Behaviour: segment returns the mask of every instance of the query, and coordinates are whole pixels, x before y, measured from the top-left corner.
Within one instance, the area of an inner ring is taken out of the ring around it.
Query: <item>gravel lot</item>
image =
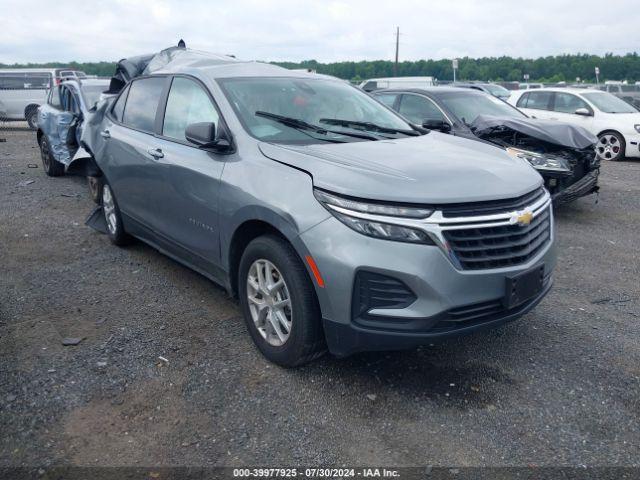
[[[254,348],[242,322],[238,306],[222,289],[139,242],[121,250],[82,223],[93,207],[83,178],[44,176],[33,132],[3,129],[0,133],[8,141],[0,144],[0,428],[0,466],[67,465],[274,465],[442,465],[446,466],[559,465],[640,465],[640,290],[637,245],[640,228],[640,161],[604,164],[600,200],[585,198],[556,213],[560,252],[554,290],[532,313],[504,328],[408,352],[364,354],[340,360],[328,356],[306,367],[289,371],[267,364]],[[64,337],[85,337],[78,346],[62,346]]]

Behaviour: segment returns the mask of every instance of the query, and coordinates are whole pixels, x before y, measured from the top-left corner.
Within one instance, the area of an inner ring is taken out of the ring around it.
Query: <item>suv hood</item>
[[[480,201],[517,197],[529,192],[542,184],[542,178],[526,161],[512,158],[502,150],[493,146],[432,131],[425,136],[388,140],[355,142],[340,144],[320,144],[300,146],[260,143],[259,148],[266,157],[305,171],[312,175],[314,186],[344,195],[367,199],[397,202],[438,204]]]

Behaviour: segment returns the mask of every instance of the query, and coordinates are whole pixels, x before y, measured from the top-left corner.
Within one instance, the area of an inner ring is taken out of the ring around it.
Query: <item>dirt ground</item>
[[[640,229],[640,161],[603,164],[599,204],[591,196],[556,212],[560,256],[553,291],[533,312],[504,328],[406,352],[363,354],[340,360],[327,356],[301,369],[285,370],[267,363],[254,348],[242,322],[238,306],[221,288],[139,242],[127,248],[112,247],[107,238],[83,225],[93,207],[83,178],[48,178],[43,172],[33,132],[5,129],[0,136],[0,195],[0,466],[97,465],[396,465],[492,466],[507,465],[638,465],[640,461],[640,294],[638,244]],[[62,346],[65,337],[83,337],[77,346]]]

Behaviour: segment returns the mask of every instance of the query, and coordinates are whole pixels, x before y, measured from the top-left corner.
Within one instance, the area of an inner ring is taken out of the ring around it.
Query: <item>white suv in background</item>
[[[598,136],[597,155],[603,160],[620,160],[625,157],[640,157],[640,112],[624,101],[609,93],[592,89],[546,88],[536,90],[514,91],[508,101],[528,115],[534,118],[557,120],[581,126]]]

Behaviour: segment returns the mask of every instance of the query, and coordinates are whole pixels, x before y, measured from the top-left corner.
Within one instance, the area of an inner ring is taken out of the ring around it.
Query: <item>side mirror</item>
[[[592,113],[586,108],[579,108],[573,112],[577,115],[586,116],[592,116]]]
[[[187,126],[185,132],[185,136],[188,141],[202,149],[218,152],[225,152],[230,150],[231,146],[231,142],[226,138],[221,135],[217,135],[215,122],[199,122]]]
[[[201,122],[188,125],[185,131],[185,136],[187,140],[197,146],[202,147],[214,143],[216,139],[216,132],[215,123],[211,122]]]
[[[447,122],[443,120],[427,119],[422,122],[422,127],[432,130],[437,130],[442,132],[447,133],[451,131],[451,125]]]

